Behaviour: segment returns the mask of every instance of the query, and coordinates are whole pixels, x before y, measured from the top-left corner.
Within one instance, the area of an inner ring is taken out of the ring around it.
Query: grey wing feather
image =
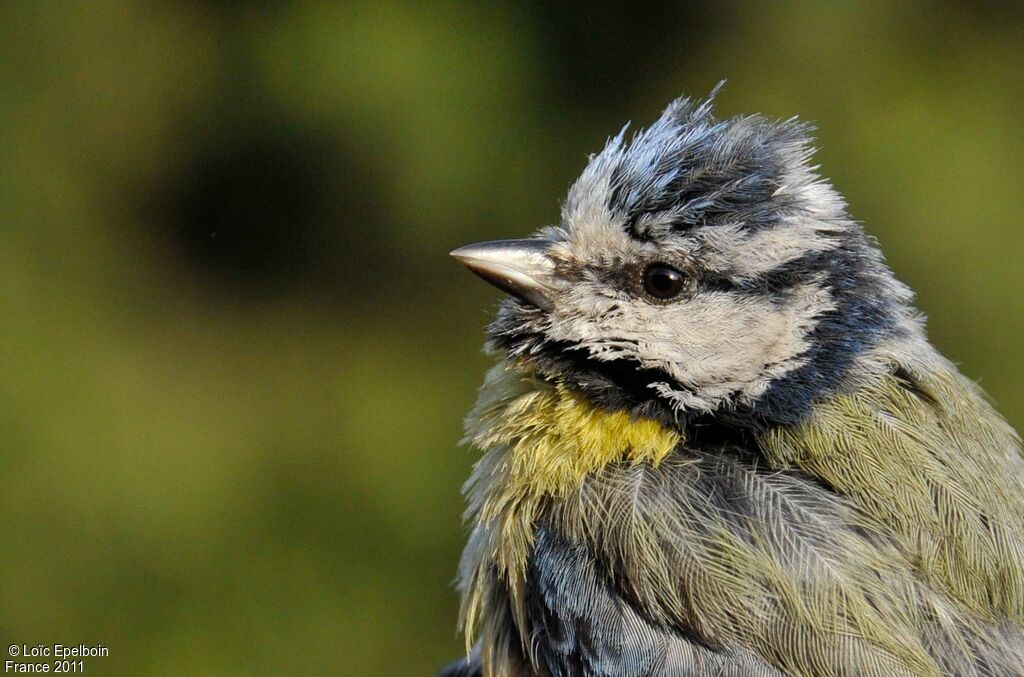
[[[781,677],[782,673],[752,654],[734,650],[717,650],[675,630],[657,626],[640,615],[615,589],[607,575],[584,547],[566,542],[542,527],[538,532],[527,581],[527,601],[533,627],[532,641],[536,659],[553,677]]]

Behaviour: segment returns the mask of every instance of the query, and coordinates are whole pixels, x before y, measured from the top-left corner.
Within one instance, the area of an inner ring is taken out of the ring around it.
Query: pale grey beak
[[[539,239],[520,239],[492,241],[463,246],[452,251],[451,255],[480,277],[506,292],[543,310],[551,310],[550,294],[554,287],[554,264],[546,254],[546,250],[552,245],[552,241]]]

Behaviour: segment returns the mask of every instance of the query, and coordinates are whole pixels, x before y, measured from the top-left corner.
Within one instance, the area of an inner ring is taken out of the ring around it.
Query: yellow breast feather
[[[485,451],[465,488],[469,501],[467,519],[475,525],[471,540],[475,546],[467,548],[460,575],[463,598],[460,623],[464,631],[468,650],[479,636],[485,638],[482,660],[492,675],[512,674],[512,668],[501,664],[502,615],[484,611],[505,606],[521,630],[529,627],[524,605],[525,569],[534,540],[534,526],[546,498],[562,498],[579,489],[585,478],[610,463],[624,459],[633,463],[659,464],[684,440],[680,434],[652,420],[636,418],[625,412],[609,412],[591,403],[564,385],[550,383],[512,365],[500,364],[490,371],[468,420],[466,441]]]

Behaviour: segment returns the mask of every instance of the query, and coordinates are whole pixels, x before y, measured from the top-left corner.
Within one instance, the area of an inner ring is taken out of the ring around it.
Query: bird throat
[[[578,488],[586,476],[615,461],[657,464],[673,451],[683,439],[681,434],[654,420],[638,418],[623,411],[609,411],[597,406],[562,383],[552,383],[516,366],[498,365],[489,374],[481,391],[479,400],[467,423],[467,441],[484,450],[502,449],[504,458],[502,471],[504,490],[513,496],[544,495],[561,496]]]

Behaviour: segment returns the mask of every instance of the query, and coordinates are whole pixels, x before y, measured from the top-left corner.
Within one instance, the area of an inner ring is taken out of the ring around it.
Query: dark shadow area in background
[[[385,191],[375,180],[372,159],[347,149],[343,139],[306,132],[286,124],[265,124],[259,128],[236,132],[212,145],[196,141],[183,154],[189,159],[175,171],[174,178],[155,187],[151,196],[159,224],[168,231],[164,242],[176,250],[167,254],[186,263],[185,270],[200,277],[207,286],[233,294],[262,296],[294,291],[335,296],[342,292],[365,292],[373,287],[366,273],[367,265],[387,265],[388,204]]]
[[[166,232],[167,259],[183,262],[183,273],[197,278],[211,293],[252,299],[294,292],[330,298],[357,291],[369,302],[389,287],[366,276],[367,263],[402,275],[385,244],[394,219],[389,216],[388,186],[380,184],[385,175],[374,158],[342,136],[302,128],[274,112],[283,106],[260,81],[253,47],[246,40],[247,20],[256,8],[279,10],[285,3],[214,2],[202,3],[212,11],[222,43],[224,90],[179,131],[179,156],[185,160],[139,201],[140,222],[156,221]],[[564,108],[566,117],[574,111],[601,111],[624,120],[634,115],[629,106],[639,93],[679,69],[680,61],[659,59],[658,54],[677,53],[679,42],[691,46],[693,54],[728,19],[712,2],[610,4],[599,9],[585,2],[525,4],[518,10],[537,31],[546,82],[536,83],[550,92],[549,105]]]

